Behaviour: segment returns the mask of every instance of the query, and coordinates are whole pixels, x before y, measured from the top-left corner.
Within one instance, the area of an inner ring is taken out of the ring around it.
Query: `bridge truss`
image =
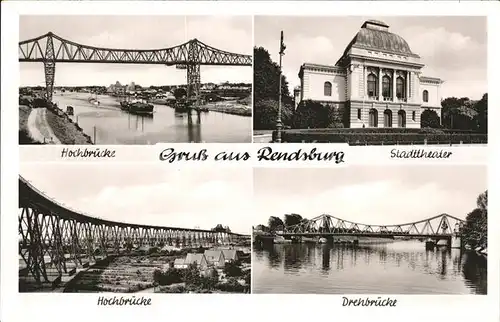
[[[288,236],[353,236],[382,237],[387,236],[396,237],[431,238],[448,237],[458,234],[464,221],[448,214],[443,214],[415,222],[393,225],[374,225],[358,223],[342,219],[329,215],[324,214],[309,220],[305,219],[302,223],[286,227],[281,235]]]
[[[188,99],[194,96],[198,103],[200,86],[200,65],[232,66],[252,66],[252,56],[220,50],[205,44],[197,39],[193,39],[183,44],[171,48],[140,50],[136,49],[118,49],[102,48],[81,44],[65,39],[50,32],[44,35],[31,39],[19,42],[18,52],[19,62],[42,62],[44,65],[47,99],[51,101],[53,92],[56,63],[108,63],[131,64],[157,64],[171,66],[175,65],[179,68],[187,70],[187,77]]]
[[[81,214],[69,209],[49,198],[35,188],[25,178],[19,177],[19,255],[22,260],[20,270],[33,281],[39,283],[53,283],[61,278],[62,274],[72,274],[79,268],[86,267],[107,256],[143,246],[160,247],[168,245],[180,247],[193,247],[229,244],[249,239],[249,236],[225,232],[196,229],[139,225],[109,221]]]

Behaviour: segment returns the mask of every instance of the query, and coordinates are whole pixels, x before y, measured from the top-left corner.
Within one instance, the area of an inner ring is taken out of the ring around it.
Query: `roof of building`
[[[184,265],[185,263],[185,259],[181,258],[178,258],[174,260],[174,265]]]
[[[357,48],[368,49],[403,55],[419,57],[411,51],[410,47],[404,38],[396,34],[389,32],[389,26],[383,22],[375,20],[369,20],[364,22],[359,32],[354,37],[344,51],[344,55],[352,48]]]
[[[238,259],[238,255],[236,250],[234,249],[224,249],[222,250],[225,260],[236,260]]]
[[[431,83],[435,83],[442,84],[444,81],[442,79],[435,77],[424,76],[420,76],[420,81],[422,82]]]
[[[216,261],[220,260],[221,255],[223,259],[225,259],[224,254],[221,250],[206,250],[204,253],[205,256],[208,261]]]
[[[195,262],[198,264],[204,263],[203,262],[204,259],[206,263],[206,259],[204,255],[205,254],[198,254],[188,253],[185,260],[185,264],[191,264]]]

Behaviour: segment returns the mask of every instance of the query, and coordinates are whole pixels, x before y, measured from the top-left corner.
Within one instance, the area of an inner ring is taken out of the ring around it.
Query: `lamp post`
[[[278,108],[278,114],[276,124],[277,133],[275,142],[280,143],[281,143],[282,138],[281,140],[282,133],[281,133],[283,125],[282,123],[281,114],[282,106],[281,108],[282,100],[282,74],[281,70],[282,64],[282,58],[284,54],[284,49],[285,51],[286,47],[283,41],[283,31],[281,31],[280,46],[279,57],[279,87]]]

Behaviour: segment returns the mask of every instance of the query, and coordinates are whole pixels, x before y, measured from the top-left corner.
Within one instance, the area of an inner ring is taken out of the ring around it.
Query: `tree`
[[[279,217],[271,216],[268,221],[269,230],[273,232],[276,231],[283,230],[284,224],[282,220]]]
[[[427,109],[421,113],[421,128],[439,128],[441,127],[439,115],[433,110]]]
[[[224,269],[224,273],[229,277],[237,277],[242,275],[242,271],[240,267],[234,262],[227,262],[229,263],[225,263]]]
[[[482,108],[484,112],[481,117],[478,116],[479,112],[476,106],[478,102],[475,103],[466,97],[459,98],[453,97],[445,98],[441,103],[442,107],[442,123],[445,128],[464,130],[478,130],[479,119],[481,119],[483,128],[488,127],[484,125],[484,120],[486,117],[486,110]],[[482,105],[487,106],[487,95],[483,97]]]
[[[162,277],[163,274],[162,274],[161,270],[157,269],[155,269],[153,273],[153,277],[154,285],[155,289],[160,284]]]
[[[222,224],[217,224],[216,227],[212,228],[212,231],[219,232],[229,232],[227,233],[231,232],[231,231],[228,226],[222,226]]]
[[[487,133],[488,124],[487,120],[487,116],[488,112],[487,113],[488,101],[488,95],[487,93],[483,95],[482,99],[477,102],[474,106],[474,110],[478,113],[477,114],[474,118],[474,122],[476,123],[478,131],[482,133]]]
[[[300,103],[293,115],[292,122],[292,127],[297,129],[318,128],[326,128],[330,126],[331,120],[330,110],[327,106],[323,106],[321,103],[308,100]]]
[[[281,75],[282,87],[282,122],[286,125],[290,124],[293,107],[293,99],[290,94],[288,83],[285,76],[281,74],[279,65],[271,60],[269,52],[264,47],[254,47],[254,81],[253,85],[254,89],[253,101],[254,111],[254,129],[260,130],[263,129],[274,129],[275,127],[278,111],[279,89],[280,74]]]
[[[488,192],[486,189],[486,191],[478,196],[477,201],[477,207],[482,210],[487,211],[487,204],[488,196]]]
[[[173,93],[173,94],[176,99],[180,99],[187,96],[187,93],[185,89],[183,88],[176,88]]]
[[[271,99],[256,100],[254,95],[254,116],[253,121],[255,130],[273,130],[276,128],[276,124],[278,112],[278,101]],[[291,104],[286,104],[282,103],[281,116],[282,123],[285,125],[290,125],[292,121],[293,109]]]
[[[187,269],[185,269],[184,276],[184,280],[186,284],[187,285],[192,284],[190,285],[195,285],[199,284],[200,278],[200,272],[198,268],[196,263],[193,263],[189,265]]]
[[[298,224],[302,222],[303,218],[299,214],[295,214],[291,213],[293,214],[285,214],[284,219],[285,226],[290,226]]]
[[[269,53],[264,47],[255,47],[254,50],[254,100],[272,99],[277,101],[279,94],[279,85],[280,69],[278,64],[272,61]],[[286,77],[282,74],[282,95],[291,98]]]
[[[469,245],[473,248],[479,247],[483,248],[487,248],[487,190],[485,192],[479,195],[477,199],[477,208],[475,209],[467,215],[465,223],[462,229],[462,237],[465,243]]]
[[[264,232],[269,232],[269,227],[268,227],[264,225],[260,224],[256,226],[255,229],[256,230]]]

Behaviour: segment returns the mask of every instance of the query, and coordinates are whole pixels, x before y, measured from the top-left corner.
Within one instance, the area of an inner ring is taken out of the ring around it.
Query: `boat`
[[[94,105],[99,105],[100,103],[97,98],[97,93],[95,93],[95,97],[94,98],[91,93],[91,95],[88,99],[88,102]]]
[[[152,115],[154,111],[154,105],[145,102],[137,101],[138,102],[133,102],[129,104],[129,113],[141,115]]]
[[[318,242],[318,243],[323,244],[327,243],[329,241],[325,238],[323,237],[319,239]]]
[[[154,111],[154,105],[149,103],[142,99],[135,99],[128,101],[130,100],[124,99],[126,100],[120,101],[120,108],[123,110],[133,114],[142,115],[152,115]]]

